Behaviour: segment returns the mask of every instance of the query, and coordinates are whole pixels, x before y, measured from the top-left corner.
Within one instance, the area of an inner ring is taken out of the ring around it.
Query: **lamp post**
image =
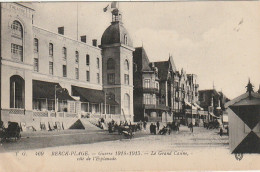
[[[106,91],[105,94],[105,118],[106,116],[106,111],[107,113],[106,108]]]
[[[55,112],[57,112],[57,101],[56,96],[57,98],[56,91],[56,84],[55,86]]]

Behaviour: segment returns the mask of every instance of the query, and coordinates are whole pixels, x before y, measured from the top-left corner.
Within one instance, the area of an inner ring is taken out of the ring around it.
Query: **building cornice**
[[[98,46],[102,49],[103,48],[108,48],[119,47],[123,47],[129,50],[134,51],[135,51],[135,48],[128,46],[124,44],[118,43],[113,43],[115,44],[106,45],[102,45]]]
[[[101,50],[99,47],[93,46],[83,42],[73,39],[57,33],[53,32],[47,30],[34,25],[33,28],[41,30],[55,35],[56,36],[70,40],[80,44],[86,46],[99,50]]]

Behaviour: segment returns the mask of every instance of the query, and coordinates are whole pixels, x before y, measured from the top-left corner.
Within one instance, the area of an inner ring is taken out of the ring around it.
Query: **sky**
[[[259,89],[260,81],[260,1],[254,1],[249,2],[241,1],[222,1],[218,2],[214,1],[199,1],[195,2],[119,2],[119,9],[122,13],[124,26],[128,31],[133,41],[135,47],[143,46],[151,62],[158,61],[168,60],[170,54],[172,55],[178,70],[184,69],[188,73],[193,73],[198,75],[199,89],[212,89],[214,84],[216,89],[223,92],[230,99],[234,98],[246,92],[246,87],[249,77],[254,87],[255,92]],[[97,39],[99,44],[102,35],[106,28],[110,25],[111,19],[111,12],[103,12],[103,8],[110,4],[109,2],[62,2],[43,3],[32,3],[35,10],[34,21],[35,25],[51,31],[56,32],[59,26],[65,26],[65,35],[73,39],[77,39],[77,14],[78,16],[78,35],[86,35],[89,42],[93,39]]]

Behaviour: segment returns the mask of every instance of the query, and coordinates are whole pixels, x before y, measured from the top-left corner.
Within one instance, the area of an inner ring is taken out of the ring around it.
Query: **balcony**
[[[162,104],[156,104],[158,105],[150,104],[143,104],[143,108],[146,109],[161,110],[169,110],[169,107]]]
[[[143,93],[152,93],[155,94],[153,93],[158,94],[159,93],[159,89],[150,87],[151,88],[143,88]]]

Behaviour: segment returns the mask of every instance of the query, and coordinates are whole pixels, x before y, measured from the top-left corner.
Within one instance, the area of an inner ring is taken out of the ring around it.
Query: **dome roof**
[[[105,31],[102,36],[101,41],[101,45],[108,45],[112,44],[117,43],[125,44],[125,36],[127,36],[127,45],[133,47],[133,44],[128,32],[127,31],[124,27],[121,22],[112,22],[112,23]]]

